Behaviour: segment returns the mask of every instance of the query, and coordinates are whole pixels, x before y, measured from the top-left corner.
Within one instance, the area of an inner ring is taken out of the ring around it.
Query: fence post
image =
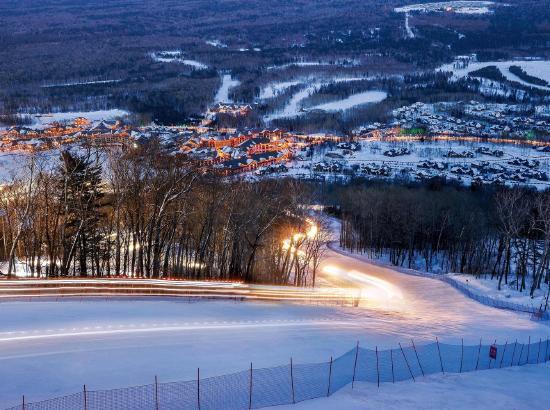
[[[198,410],[202,409],[201,408],[200,393],[200,368],[197,368],[197,400]]]
[[[421,362],[420,362],[418,354],[413,340],[411,338],[412,345],[415,352],[415,355],[416,357],[420,368],[423,376],[425,376],[425,374],[422,367]]]
[[[515,353],[517,346],[517,340],[516,338],[514,345],[514,347],[511,359],[510,366],[511,368],[513,365],[513,361],[515,354]]]
[[[403,356],[406,363],[411,376],[414,382],[415,382],[415,379],[410,367],[410,366],[402,348],[401,343],[399,343],[400,350],[402,351]]]
[[[537,365],[539,362],[540,355],[541,345],[542,340],[540,337],[539,340],[539,347],[537,355]]]
[[[356,351],[354,364],[352,382],[352,389],[354,388],[354,384],[356,376],[356,369],[358,357],[359,342],[358,340],[356,347]]]
[[[547,339],[545,353],[545,362],[549,360],[550,359],[548,355],[548,347],[550,339],[548,337]]]
[[[521,365],[520,364],[521,359],[524,347],[523,342],[521,345],[521,348],[517,363],[517,366]]]
[[[25,410],[25,397],[23,394],[22,399],[22,410]]]
[[[463,368],[463,364],[464,348],[464,341],[462,337],[461,342],[461,355],[460,368],[459,373],[461,373]]]
[[[158,393],[158,380],[156,375],[155,374],[154,383],[154,390],[155,402],[155,406],[156,410],[159,410]]]
[[[87,410],[87,394],[86,385],[83,385],[83,400],[84,410]]]
[[[250,375],[249,394],[249,409],[253,408],[252,407],[252,398],[253,380],[253,365],[251,361],[250,368]]]
[[[507,340],[506,340],[502,355],[500,363],[499,368],[502,368],[502,365],[503,361],[507,346]]]
[[[393,349],[390,349],[391,368],[392,370],[392,383],[395,383],[394,370],[393,353]]]
[[[476,367],[475,369],[477,372],[479,363],[481,349],[482,341],[481,337],[480,340],[478,352],[478,355],[476,363]]]
[[[295,390],[294,386],[293,369],[293,360],[291,356],[290,361],[290,369],[291,381],[292,397],[292,401],[294,405],[295,403]]]
[[[444,373],[444,367],[443,365],[441,353],[439,344],[438,337],[436,337],[436,341],[438,350],[439,358],[440,360],[441,370],[444,375],[445,371]]]
[[[528,342],[527,359],[526,364],[529,364],[530,351],[531,337],[529,336]]]
[[[331,382],[332,370],[333,359],[331,355],[330,360],[329,375],[328,382],[327,397],[329,397],[330,393]]]
[[[377,378],[377,385],[379,388],[380,382],[379,363],[379,358],[377,346],[375,348],[376,360]]]

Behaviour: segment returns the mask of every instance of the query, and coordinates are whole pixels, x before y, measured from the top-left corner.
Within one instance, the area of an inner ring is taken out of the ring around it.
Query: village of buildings
[[[229,104],[215,104],[204,118],[186,121],[186,125],[170,126],[149,125],[137,127],[120,120],[91,120],[81,116],[62,122],[54,121],[38,128],[22,126],[10,127],[0,131],[0,169],[3,156],[55,151],[76,145],[123,150],[134,149],[156,138],[163,147],[174,155],[184,156],[206,171],[223,176],[242,177],[251,180],[288,175],[295,178],[318,180],[349,179],[353,177],[370,178],[396,178],[423,181],[438,177],[464,184],[518,184],[534,186],[540,189],[550,188],[550,142],[533,137],[534,133],[548,134],[550,123],[548,107],[537,107],[534,115],[529,117],[517,114],[520,107],[495,104],[489,105],[472,102],[462,106],[466,119],[456,118],[445,112],[446,104],[437,105],[418,103],[395,110],[393,121],[387,124],[374,123],[356,130],[348,135],[339,135],[327,133],[309,134],[290,132],[278,128],[250,129],[223,128],[216,125],[217,114],[237,116],[250,115],[254,108],[249,105]]]

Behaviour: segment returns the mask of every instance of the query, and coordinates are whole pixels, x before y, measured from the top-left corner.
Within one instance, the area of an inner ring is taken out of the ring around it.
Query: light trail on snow
[[[146,333],[202,330],[245,329],[250,328],[254,329],[259,328],[285,328],[289,327],[326,326],[355,327],[360,326],[359,322],[338,320],[327,318],[326,319],[306,320],[282,320],[270,321],[266,320],[246,321],[237,322],[233,321],[216,322],[212,323],[180,324],[155,324],[155,323],[140,327],[134,324],[124,325],[118,325],[114,330],[112,326],[95,326],[93,330],[89,327],[53,330],[37,331],[20,331],[0,333],[0,343],[7,342],[27,341],[75,337],[98,336],[124,334]]]

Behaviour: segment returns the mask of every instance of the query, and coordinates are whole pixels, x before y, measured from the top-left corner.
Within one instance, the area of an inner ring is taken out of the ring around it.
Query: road
[[[319,285],[332,291],[335,287],[345,294],[363,297],[358,307],[317,304],[301,304],[282,301],[255,301],[241,302],[217,300],[209,301],[169,298],[123,299],[69,299],[59,302],[48,300],[1,302],[0,307],[0,381],[0,404],[6,406],[18,403],[23,393],[31,401],[78,391],[84,383],[91,389],[105,389],[150,383],[156,374],[161,381],[193,379],[199,366],[204,377],[246,369],[252,361],[255,368],[287,363],[291,355],[296,363],[322,361],[351,349],[358,340],[364,346],[390,347],[402,343],[432,341],[437,336],[443,341],[459,343],[463,336],[466,343],[478,343],[480,337],[487,341],[550,337],[549,326],[529,320],[528,315],[490,308],[469,299],[441,281],[407,275],[329,250],[320,269]]]

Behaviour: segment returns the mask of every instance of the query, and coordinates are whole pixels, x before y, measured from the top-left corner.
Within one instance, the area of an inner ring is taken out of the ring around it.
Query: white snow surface
[[[44,88],[62,87],[66,87],[84,85],[106,84],[113,83],[117,83],[123,80],[119,79],[113,79],[111,80],[100,80],[82,81],[78,81],[61,83],[49,84],[41,86]]]
[[[410,24],[409,20],[410,16],[408,12],[406,13],[405,14],[405,28],[407,36],[407,38],[413,39],[415,36],[414,32],[411,27]]]
[[[419,378],[416,382],[410,381],[399,382],[394,384],[388,383],[381,384],[379,389],[375,384],[359,382],[355,384],[354,389],[349,385],[329,397],[302,402],[291,406],[278,406],[277,409],[285,410],[334,409],[358,410],[371,409],[462,409],[466,410],[495,408],[502,409],[527,409],[532,410],[547,409],[550,398],[550,364],[546,364],[488,370],[459,374],[440,374]]]
[[[54,122],[70,122],[79,117],[83,117],[93,122],[96,122],[104,120],[111,120],[115,118],[128,116],[130,114],[128,111],[120,109],[109,109],[111,110],[80,111],[48,113],[30,114],[33,120],[33,124],[25,127],[39,129],[41,129],[48,127]],[[27,114],[21,113],[23,115]]]
[[[83,299],[18,301],[0,303],[0,381],[0,404],[7,406],[17,404],[24,393],[29,402],[79,391],[84,383],[90,389],[106,389],[150,383],[156,373],[161,381],[193,379],[199,366],[202,376],[207,377],[246,369],[251,361],[256,368],[286,364],[292,355],[296,363],[325,361],[331,356],[336,357],[351,349],[358,340],[363,347],[396,347],[398,342],[408,343],[412,337],[417,344],[431,342],[438,336],[442,342],[459,344],[463,336],[465,344],[477,344],[481,336],[484,341],[518,340],[526,342],[529,336],[536,340],[550,336],[550,327],[530,320],[528,315],[486,307],[466,297],[448,285],[436,280],[408,275],[328,250],[319,275],[318,285],[346,288],[355,296],[359,291],[366,300],[358,307],[320,306],[290,304],[219,301],[199,301],[189,302],[185,299]]]
[[[502,289],[498,291],[498,278],[490,280],[490,275],[478,278],[472,275],[458,274],[453,274],[452,279],[467,285],[474,292],[478,294],[488,296],[495,299],[518,304],[538,309],[540,306],[545,304],[546,294],[546,289],[539,289],[535,290],[534,297],[530,297],[530,283],[527,284],[527,289],[522,292],[516,289],[515,284],[506,284],[502,281]],[[514,275],[510,275],[509,282],[517,280]]]
[[[232,78],[231,74],[224,74],[222,77],[222,83],[216,94],[214,101],[216,103],[225,103],[232,102],[232,100],[229,96],[229,91],[234,88],[240,85],[240,81]]]
[[[395,8],[394,11],[398,13],[421,12],[440,12],[450,10],[460,14],[486,14],[490,12],[489,7],[494,5],[495,3],[491,1],[470,1],[459,0],[455,1],[451,1],[427,3],[416,4]]]
[[[387,93],[382,91],[367,91],[355,94],[354,94],[342,100],[327,103],[318,105],[310,108],[310,110],[315,110],[315,109],[327,111],[341,111],[349,109],[358,106],[369,103],[374,103],[382,101],[387,98]]]
[[[275,97],[289,88],[295,85],[302,84],[305,80],[294,80],[290,81],[277,82],[271,83],[262,88],[259,95],[259,99],[263,100],[273,98]]]
[[[154,52],[150,54],[151,58],[156,62],[169,63],[173,62],[182,64],[187,65],[199,70],[208,68],[209,67],[205,64],[195,60],[189,59],[183,57],[183,52],[179,50],[172,50],[168,51]]]
[[[510,72],[509,67],[513,65],[520,66],[528,74],[546,81],[550,83],[550,61],[546,60],[511,60],[507,61],[498,61],[476,62],[472,62],[464,67],[458,67],[453,63],[447,64],[440,67],[436,70],[446,72],[452,72],[454,78],[462,78],[466,76],[471,72],[489,66],[496,66],[507,80],[516,82],[531,87],[550,91],[550,87],[532,84],[525,81]]]
[[[306,80],[306,87],[292,95],[292,96],[287,103],[282,109],[270,114],[265,117],[266,121],[270,121],[281,118],[292,118],[303,114],[302,103],[306,98],[315,93],[323,86],[334,83],[368,80],[368,77],[334,77],[327,79],[312,79]],[[280,92],[285,89],[293,85],[288,82],[272,84],[271,86],[274,92]],[[367,93],[358,93],[363,95],[363,99],[369,99],[373,96],[366,97]],[[334,101],[335,104],[341,104],[343,100]],[[281,91],[278,91],[277,87],[281,87]],[[266,91],[266,95],[270,93],[270,91]],[[353,98],[353,95],[348,98]],[[366,92],[371,93],[372,91]]]

